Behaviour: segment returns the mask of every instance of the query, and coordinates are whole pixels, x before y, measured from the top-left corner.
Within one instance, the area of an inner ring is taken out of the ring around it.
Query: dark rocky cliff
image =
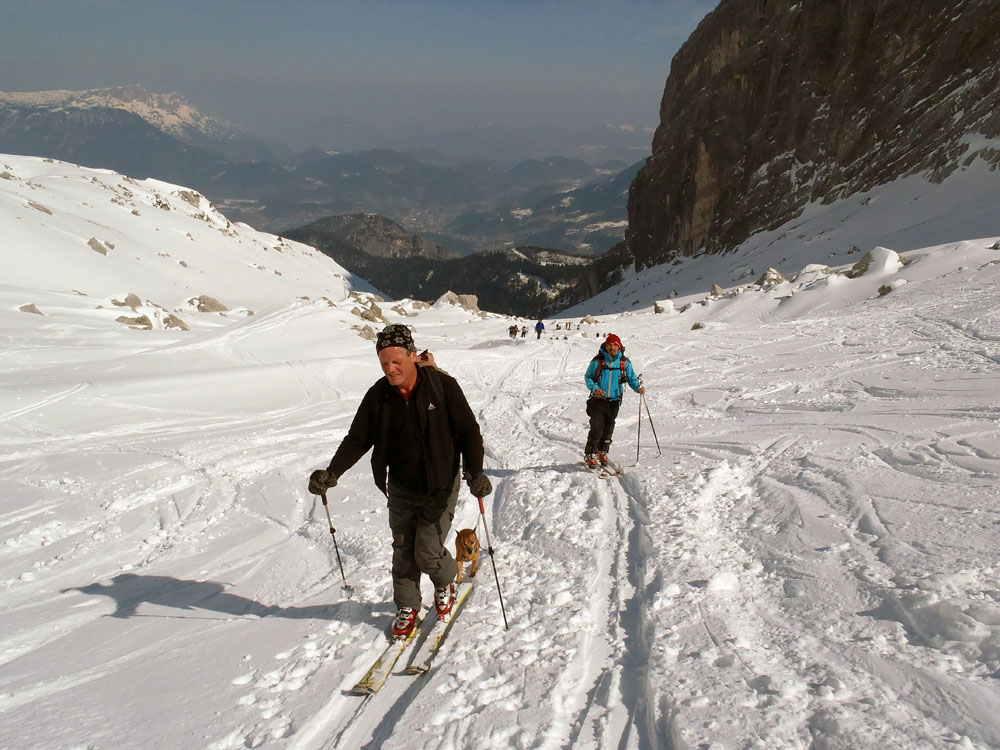
[[[627,253],[640,268],[678,257],[732,249],[756,231],[773,228],[796,216],[808,201],[832,201],[920,171],[937,181],[979,156],[996,168],[1000,152],[984,140],[1000,136],[1000,2],[993,0],[724,0],[706,17],[672,61],[650,158],[630,187]]]

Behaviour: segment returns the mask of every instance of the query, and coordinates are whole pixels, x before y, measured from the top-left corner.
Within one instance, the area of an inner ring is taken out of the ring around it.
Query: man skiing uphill
[[[608,453],[623,393],[623,381],[639,394],[644,394],[645,390],[640,384],[629,359],[624,356],[624,347],[618,335],[609,334],[588,367],[585,376],[585,381],[590,393],[587,403],[586,411],[590,419],[590,426],[585,449],[585,462],[589,467],[606,466],[608,462]]]
[[[455,600],[457,565],[444,543],[453,521],[460,484],[459,458],[463,463],[470,492],[480,499],[493,490],[483,470],[484,448],[480,428],[457,380],[431,366],[417,366],[422,361],[432,365],[433,359],[420,359],[408,328],[400,323],[387,326],[377,335],[376,350],[384,375],[365,394],[348,432],[326,470],[313,471],[309,481],[309,491],[319,495],[337,484],[337,479],[373,447],[371,462],[375,483],[388,499],[389,521],[393,542],[392,574],[394,602],[398,610],[391,629],[395,638],[406,638],[415,627],[421,604],[420,573],[427,574],[435,586],[435,605],[439,617],[448,614]]]

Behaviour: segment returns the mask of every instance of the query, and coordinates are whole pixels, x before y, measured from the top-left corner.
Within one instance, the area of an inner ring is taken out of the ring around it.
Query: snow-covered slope
[[[4,271],[0,285],[1,305],[13,309],[31,305],[44,316],[71,309],[106,307],[106,313],[90,313],[90,317],[118,318],[124,307],[146,316],[158,328],[171,312],[190,324],[198,319],[199,298],[207,296],[244,315],[267,306],[307,297],[345,298],[351,291],[374,292],[373,288],[310,247],[230,222],[196,191],[154,180],[137,181],[109,171],[84,168],[48,159],[0,154],[0,231],[2,235]]]
[[[610,313],[646,308],[662,297],[699,295],[716,283],[727,289],[752,281],[771,266],[789,276],[811,262],[835,266],[854,263],[863,253],[879,245],[901,252],[972,238],[1000,234],[1000,172],[978,159],[959,169],[942,182],[934,182],[928,173],[915,174],[829,204],[818,201],[806,206],[800,216],[772,230],[757,233],[730,254],[687,258],[638,272],[626,271],[625,282],[566,312],[567,314]],[[984,143],[969,143],[971,148],[983,148]]]
[[[847,264],[829,273],[789,254],[786,277],[725,284],[725,265],[703,266],[704,285],[658,315],[649,304],[598,316],[593,323],[550,321],[543,339],[506,339],[507,319],[483,318],[445,301],[428,308],[405,301],[383,315],[414,326],[416,341],[461,382],[482,424],[493,485],[485,507],[510,629],[503,628],[492,564],[486,553],[476,588],[433,671],[420,679],[397,674],[368,702],[346,692],[381,650],[392,614],[386,506],[363,460],[328,495],[349,590],[343,587],[323,507],[304,487],[310,470],[327,464],[366,389],[381,375],[372,346],[351,327],[359,300],[317,300],[324,276],[247,270],[266,290],[212,274],[223,241],[240,263],[321,262],[299,247],[279,253],[250,230],[192,219],[205,233],[193,243],[174,222],[186,203],[166,189],[143,187],[171,202],[171,212],[138,202],[139,218],[98,183],[78,184],[69,166],[2,159],[20,180],[5,181],[0,241],[35,242],[46,262],[3,288],[0,323],[0,746],[26,748],[596,748],[1000,748],[1000,596],[997,592],[1000,452],[1000,245],[996,236],[906,252],[874,250],[864,272]],[[586,427],[583,375],[601,334],[618,333],[648,389],[645,410],[631,393],[623,403],[612,452],[627,472],[620,480],[600,480],[579,466]],[[254,316],[198,313],[190,330],[133,331],[80,304],[56,311],[78,285],[95,300],[130,290],[171,303],[202,292],[258,311]],[[106,282],[88,268],[157,241],[122,229],[150,216],[149,233],[179,242]],[[44,228],[84,203],[116,212],[99,223]],[[463,493],[454,527],[481,525],[478,503]],[[116,244],[106,256],[86,246],[90,235]],[[42,316],[19,311],[16,303],[37,300]],[[647,290],[653,300],[668,297],[670,281]],[[45,169],[69,171],[69,178],[42,179]],[[312,301],[282,296],[293,285]],[[153,261],[170,270],[158,286]],[[51,235],[68,238],[57,257]]]

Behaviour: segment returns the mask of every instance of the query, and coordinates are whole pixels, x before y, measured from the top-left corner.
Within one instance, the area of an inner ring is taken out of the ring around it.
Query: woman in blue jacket
[[[623,393],[623,382],[627,382],[636,393],[645,394],[645,389],[640,384],[630,361],[624,354],[624,347],[618,335],[609,334],[586,371],[585,381],[590,393],[586,409],[591,422],[585,449],[585,461],[588,466],[607,465],[608,460],[607,453],[609,449]]]

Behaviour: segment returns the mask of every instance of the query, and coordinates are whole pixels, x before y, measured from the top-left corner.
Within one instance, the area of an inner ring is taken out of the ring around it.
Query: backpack
[[[609,369],[603,354],[599,351],[592,361],[598,361],[598,368],[594,378],[595,382],[598,382],[604,369]],[[620,371],[620,379],[619,384],[623,393],[625,389],[622,386],[623,383],[627,383],[626,366],[629,361],[626,356],[622,354],[619,361]]]

